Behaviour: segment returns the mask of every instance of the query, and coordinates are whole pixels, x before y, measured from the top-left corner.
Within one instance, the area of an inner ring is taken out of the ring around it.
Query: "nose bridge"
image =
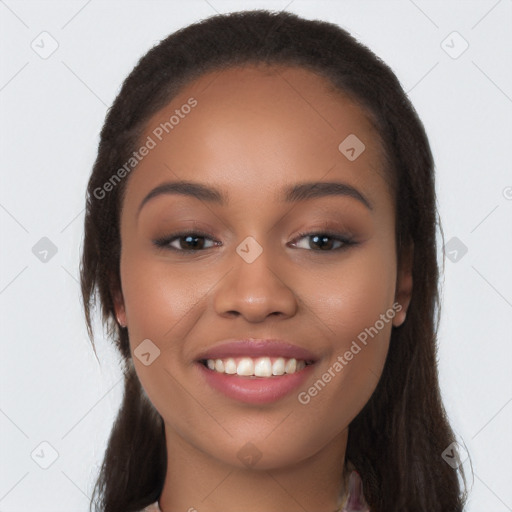
[[[260,321],[271,314],[293,315],[296,309],[296,302],[293,291],[289,287],[283,274],[279,258],[273,250],[260,244],[254,236],[248,236],[239,243],[230,257],[232,268],[218,288],[215,297],[215,308],[218,314],[230,314],[237,313],[253,321]]]
[[[280,282],[278,262],[274,251],[269,247],[268,243],[264,245],[260,244],[254,236],[248,236],[243,241],[238,244],[235,251],[239,259],[234,258],[235,271],[238,273],[239,279],[243,281],[245,285],[250,285],[249,290],[255,292],[259,283],[263,287],[268,287],[272,281],[277,279]],[[274,265],[271,264],[273,259]]]

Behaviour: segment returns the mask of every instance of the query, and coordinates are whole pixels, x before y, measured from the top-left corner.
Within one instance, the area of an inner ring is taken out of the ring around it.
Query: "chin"
[[[323,446],[305,441],[299,442],[292,434],[284,436],[276,436],[272,439],[263,439],[260,432],[259,437],[251,438],[245,434],[241,439],[232,438],[226,439],[226,442],[213,452],[209,449],[210,455],[221,463],[241,469],[258,470],[265,471],[282,469],[299,464],[316,454]],[[316,439],[326,439],[322,434],[307,436]]]

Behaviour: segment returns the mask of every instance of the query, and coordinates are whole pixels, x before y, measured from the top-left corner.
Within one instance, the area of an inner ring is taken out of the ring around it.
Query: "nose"
[[[258,323],[263,322],[269,316],[281,316],[285,318],[295,315],[298,307],[297,298],[288,283],[291,275],[284,262],[280,262],[272,256],[271,251],[264,250],[253,262],[246,261],[234,250],[231,258],[232,267],[216,288],[214,296],[214,307],[217,314],[225,317],[242,316],[249,322]]]

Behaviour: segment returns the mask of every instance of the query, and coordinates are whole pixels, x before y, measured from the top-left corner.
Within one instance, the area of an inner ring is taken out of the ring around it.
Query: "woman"
[[[86,316],[91,336],[91,309],[97,295],[104,318],[125,362],[125,396],[111,435],[95,491],[98,508],[104,512],[149,510],[248,511],[462,511],[467,493],[461,493],[458,472],[440,456],[455,440],[441,401],[436,368],[436,332],[439,312],[435,192],[432,156],[424,128],[391,70],[343,29],[325,22],[304,20],[293,14],[249,11],[211,17],[172,34],[148,52],[128,76],[106,119],[88,190],[81,277]]]

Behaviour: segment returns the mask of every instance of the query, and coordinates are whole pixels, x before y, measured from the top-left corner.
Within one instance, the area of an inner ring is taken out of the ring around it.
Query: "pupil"
[[[186,243],[189,244],[189,249],[191,244],[195,249],[197,246],[197,240],[202,237],[196,237],[189,235],[188,234],[185,238]],[[201,245],[200,243],[199,245]]]
[[[329,240],[330,237],[328,235],[322,236],[315,235],[314,237],[313,235],[313,243],[314,243],[321,246],[322,247],[326,247],[330,248],[331,244],[332,246],[332,240],[330,244],[325,240]]]

